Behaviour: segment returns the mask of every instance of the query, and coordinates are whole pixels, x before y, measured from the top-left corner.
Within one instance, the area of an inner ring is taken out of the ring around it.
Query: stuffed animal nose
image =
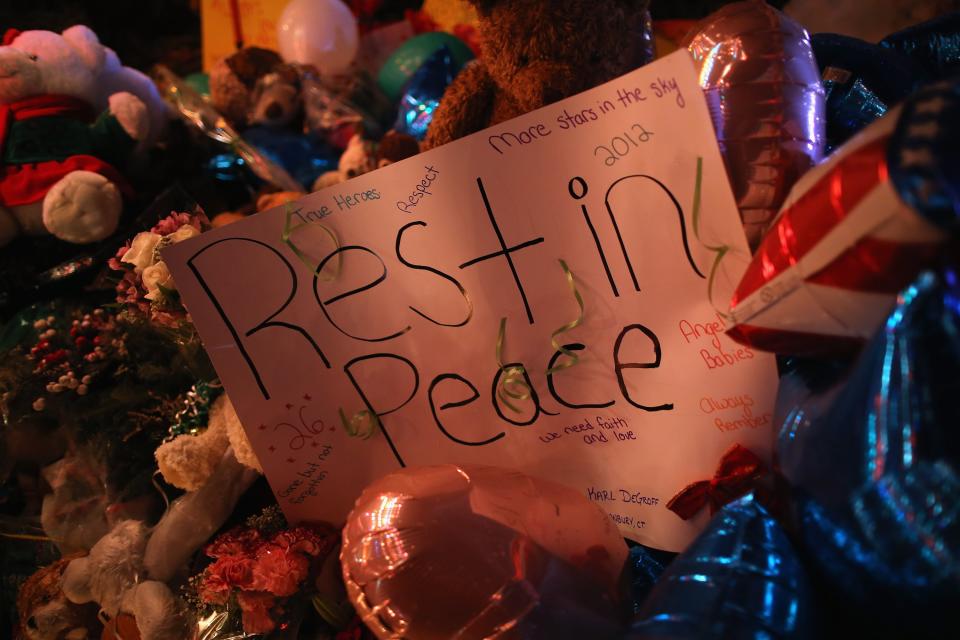
[[[282,106],[275,102],[271,102],[266,108],[265,113],[266,117],[271,120],[280,118],[283,114]]]

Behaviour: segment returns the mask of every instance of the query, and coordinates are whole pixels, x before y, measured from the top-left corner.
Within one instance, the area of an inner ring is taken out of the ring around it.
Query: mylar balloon
[[[359,498],[343,529],[342,566],[348,593],[361,618],[380,639],[430,640],[495,638],[504,639],[617,638],[622,628],[621,615],[627,605],[625,565],[628,549],[610,518],[576,490],[504,469],[463,464],[405,468],[371,484]]]
[[[899,52],[854,38],[835,34],[815,34],[810,38],[822,75],[826,98],[826,121],[827,151],[831,152],[904,99],[923,83],[923,71],[907,57]]]
[[[428,58],[413,75],[407,84],[401,97],[398,116],[394,128],[396,132],[409,134],[418,140],[423,140],[444,92],[456,75],[458,68],[449,49],[444,45]]]
[[[717,136],[751,248],[755,248],[795,181],[822,158],[825,140],[824,95],[808,35],[802,27],[761,0],[747,0],[726,5],[699,24],[684,42],[700,69],[700,82],[707,99]]]
[[[955,11],[903,30],[886,37],[880,42],[881,46],[903,53],[925,70],[930,79],[936,80],[946,78],[960,72],[960,12]]]
[[[395,50],[382,66],[378,74],[377,83],[386,96],[392,101],[398,100],[401,96],[404,87],[415,72],[431,56],[443,46],[448,47],[455,65],[455,73],[474,57],[472,52],[464,42],[455,36],[444,32],[429,32],[412,37]]]
[[[346,72],[355,58],[358,47],[358,29],[356,19],[348,7],[340,0],[291,0],[282,13],[278,22],[278,48],[285,61],[314,65],[321,73],[331,75]]]
[[[730,337],[751,347],[783,354],[821,356],[856,351],[873,335],[895,303],[897,292],[907,285],[943,251],[944,242],[960,233],[960,78],[925,87],[842,146],[829,159],[806,174],[789,195],[776,221],[763,239],[736,290],[732,301]]]
[[[960,272],[947,267],[938,274],[926,272],[900,294],[897,307],[868,346],[847,379],[825,393],[809,394],[797,383],[783,386],[776,419],[781,425],[777,448],[782,470],[797,492],[798,532],[810,559],[846,602],[860,604],[866,617],[880,621],[887,634],[900,624],[901,637],[915,637],[920,629],[943,630],[955,623],[956,603],[960,601],[960,431],[960,417]]]
[[[627,636],[629,640],[657,639],[686,640],[719,640],[731,638],[765,638],[781,640],[810,637],[812,612],[808,581],[796,552],[775,520],[757,503],[751,494],[726,506],[717,514],[704,531],[665,571],[645,601]]]

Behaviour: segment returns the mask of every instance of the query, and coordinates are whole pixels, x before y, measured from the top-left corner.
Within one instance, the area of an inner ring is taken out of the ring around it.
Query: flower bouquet
[[[220,639],[261,635],[272,638],[296,637],[299,620],[317,589],[315,584],[322,566],[338,544],[338,536],[333,529],[312,525],[278,528],[279,513],[271,515],[268,511],[265,515],[222,534],[206,547],[204,554],[213,561],[189,582],[187,597],[198,611],[199,638]],[[238,612],[241,624],[237,624]]]

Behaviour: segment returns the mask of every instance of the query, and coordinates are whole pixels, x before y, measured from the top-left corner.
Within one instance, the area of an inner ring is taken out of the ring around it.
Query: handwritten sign
[[[709,301],[727,299],[750,257],[693,66],[682,51],[580,95],[302,199],[291,210],[275,209],[165,249],[164,257],[288,517],[341,521],[368,482],[403,465],[469,461],[511,467],[567,484],[605,509],[627,537],[655,547],[680,551],[702,527],[708,514],[684,522],[664,505],[691,481],[710,478],[722,453],[735,442],[767,457],[776,378],[773,358],[734,344],[724,336],[725,322]],[[730,247],[718,264],[714,247]]]

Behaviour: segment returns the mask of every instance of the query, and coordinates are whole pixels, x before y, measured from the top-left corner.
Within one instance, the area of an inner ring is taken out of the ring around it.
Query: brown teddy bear
[[[19,636],[21,640],[94,640],[100,637],[101,625],[98,619],[98,607],[94,605],[80,605],[69,602],[65,597],[61,588],[62,576],[69,562],[81,554],[76,554],[61,559],[46,567],[40,569],[26,580],[21,586],[17,598],[17,608],[19,616]]]
[[[427,133],[424,149],[431,148],[523,114],[610,80],[647,63],[650,57],[648,0],[471,0],[478,10],[483,57],[466,67],[446,90]]]
[[[256,47],[248,47],[218,61],[210,71],[210,95],[213,106],[236,128],[257,124],[279,127],[297,124],[302,113],[301,75],[299,67],[284,62],[277,52]]]

